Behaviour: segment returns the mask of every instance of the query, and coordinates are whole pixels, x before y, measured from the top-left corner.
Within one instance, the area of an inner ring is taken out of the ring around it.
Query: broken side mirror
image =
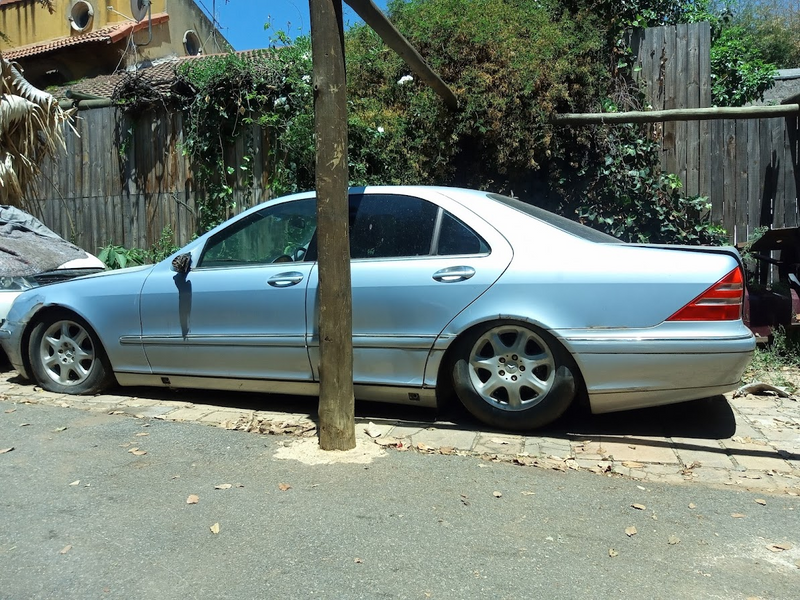
[[[180,274],[188,274],[191,269],[191,264],[192,258],[191,253],[185,253],[177,256],[172,260],[172,270]]]

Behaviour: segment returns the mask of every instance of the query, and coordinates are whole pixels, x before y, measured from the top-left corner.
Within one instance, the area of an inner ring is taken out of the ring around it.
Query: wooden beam
[[[452,110],[458,110],[458,101],[455,95],[442,80],[437,73],[432,70],[417,51],[395,27],[371,0],[345,0],[350,7],[375,31],[388,46],[400,55],[415,74],[438,94]]]
[[[349,236],[347,108],[342,0],[310,0],[316,151],[317,228],[319,284],[318,288],[320,364],[319,443],[322,450],[348,450],[355,447],[352,332],[352,305]]]
[[[726,119],[737,119],[783,117],[800,113],[800,104],[786,104],[788,105],[736,107],[719,107],[646,111],[634,111],[614,113],[567,113],[553,115],[550,122],[557,125],[608,124],[631,123],[647,123],[671,121],[696,121]]]

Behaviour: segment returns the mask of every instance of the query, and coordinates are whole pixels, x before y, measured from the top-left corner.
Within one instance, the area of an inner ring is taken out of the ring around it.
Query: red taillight
[[[713,321],[736,320],[741,318],[743,301],[743,276],[741,268],[737,267],[703,293],[670,317],[667,321]]]

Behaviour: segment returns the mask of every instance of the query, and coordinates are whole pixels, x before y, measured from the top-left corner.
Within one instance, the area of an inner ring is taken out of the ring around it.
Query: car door
[[[459,204],[435,193],[428,199],[401,194],[366,193],[350,195],[350,229],[353,320],[354,381],[358,384],[422,385],[425,364],[436,337],[452,319],[494,283],[511,261],[512,251],[507,241],[479,217]],[[311,272],[308,293],[309,351],[315,372],[319,363],[318,316],[316,297],[318,275],[316,265]]]
[[[147,357],[154,373],[211,377],[298,380],[310,380],[312,376],[305,342],[306,324],[305,297],[313,262],[306,260],[307,249],[316,227],[316,208],[314,199],[300,199],[268,206],[237,221],[209,238],[196,265],[185,275],[171,271],[168,262],[161,264],[145,282],[141,298],[142,339]]]

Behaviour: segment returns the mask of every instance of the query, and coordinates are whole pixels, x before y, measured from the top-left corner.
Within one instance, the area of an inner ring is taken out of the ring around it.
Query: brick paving
[[[735,422],[735,433],[727,437],[697,434],[687,437],[629,434],[600,432],[576,433],[561,431],[544,435],[518,435],[478,430],[473,423],[432,422],[421,423],[394,418],[357,418],[357,437],[397,451],[467,455],[485,460],[511,462],[521,465],[560,470],[588,470],[603,476],[619,476],[645,481],[726,486],[777,493],[800,495],[800,402],[795,398],[727,394],[726,399]],[[313,414],[288,410],[258,410],[214,405],[205,395],[199,403],[184,400],[193,396],[191,390],[180,393],[181,400],[157,399],[165,390],[118,389],[119,395],[75,396],[49,393],[20,379],[12,371],[0,372],[0,410],[11,411],[15,403],[40,404],[75,409],[130,415],[136,418],[188,422],[240,430],[251,433],[313,436],[317,432]],[[131,394],[149,394],[154,397],[139,397]]]

